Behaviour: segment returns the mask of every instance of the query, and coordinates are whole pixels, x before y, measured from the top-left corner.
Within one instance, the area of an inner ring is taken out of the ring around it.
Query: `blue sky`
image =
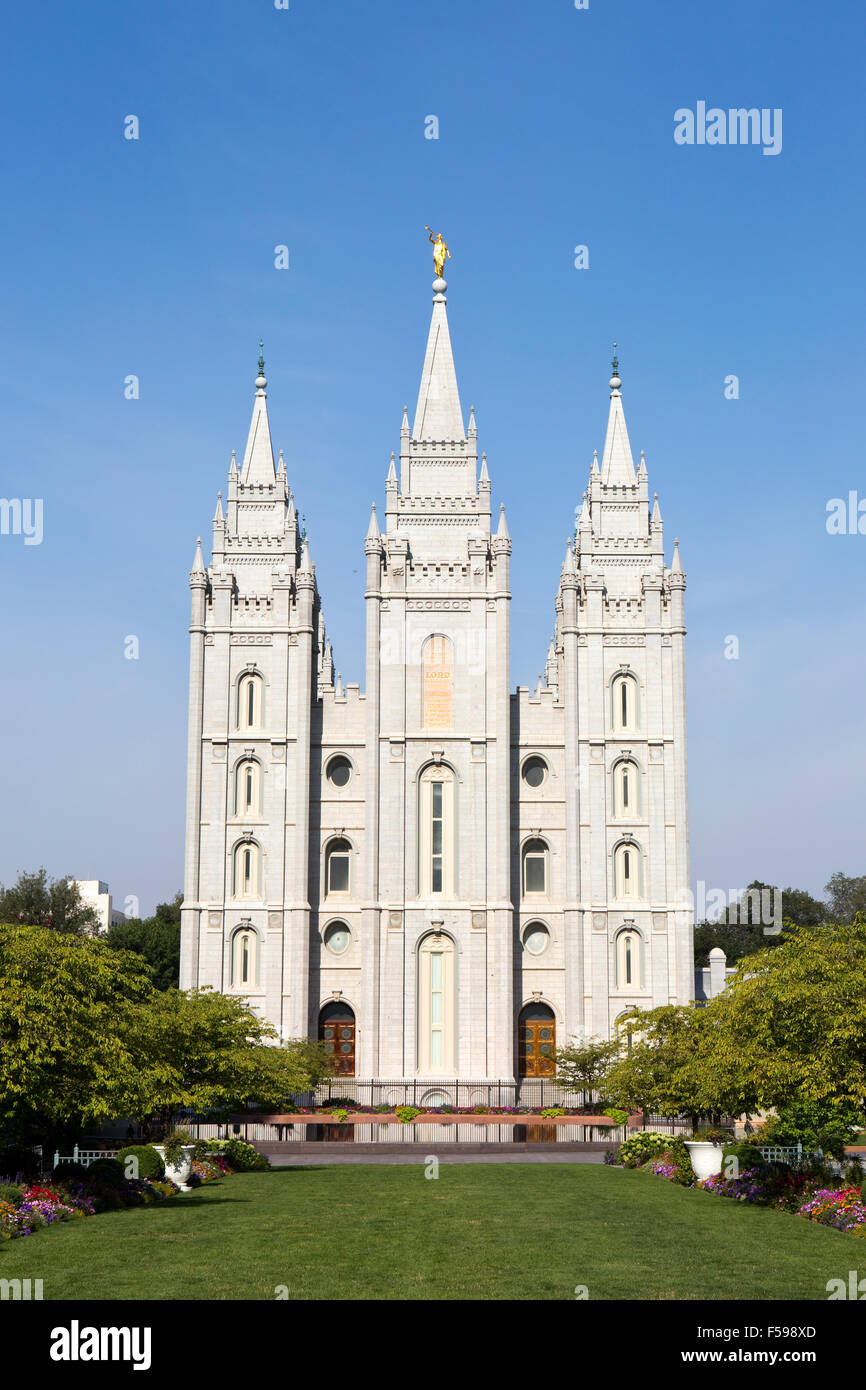
[[[399,1],[295,0],[282,12],[270,1],[16,6],[3,20],[0,408],[4,425],[0,496],[45,499],[43,544],[0,535],[3,631],[1,882],[43,862],[51,873],[108,879],[117,901],[135,894],[146,912],[182,885],[189,569],[198,533],[206,538],[233,447],[244,448],[259,337],[265,341],[271,423],[307,526],[339,670],[362,685],[363,541],[372,499],[380,504],[404,401],[414,407],[430,311],[428,222],[450,242],[449,316],[464,409],[474,402],[497,502],[506,502],[513,540],[512,685],[533,682],[544,661],[562,552],[607,416],[610,339],[617,338],[632,447],[646,450],[651,488],[659,491],[668,553],[679,535],[687,586],[692,879],[737,888],[755,876],[820,891],[831,872],[864,873],[864,535],[827,535],[827,500],[866,492],[861,440],[863,362],[863,4],[733,0],[723,7],[641,0],[543,0],[441,0],[435,7]],[[783,149],[674,144],[674,111],[697,105],[783,109]],[[126,115],[139,116],[140,140],[122,138]],[[274,269],[275,245],[289,245],[290,269]],[[140,660],[123,659],[126,635],[139,637]],[[140,399],[124,399],[124,377],[140,377]],[[589,269],[574,269],[577,244],[589,246]],[[724,398],[727,375],[739,376],[740,399]],[[727,636],[739,638],[739,660],[724,659]],[[439,140],[424,139],[429,114],[439,117]]]

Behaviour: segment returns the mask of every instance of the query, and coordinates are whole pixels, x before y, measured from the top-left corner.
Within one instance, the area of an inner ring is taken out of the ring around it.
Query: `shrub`
[[[120,1150],[117,1156],[117,1161],[123,1169],[125,1176],[127,1171],[126,1159],[133,1156],[137,1162],[137,1171],[134,1175],[141,1179],[160,1180],[164,1178],[165,1172],[164,1164],[160,1156],[151,1145],[133,1145]]]
[[[630,1168],[638,1168],[649,1159],[658,1156],[671,1147],[671,1136],[663,1135],[653,1131],[638,1131],[620,1145],[618,1153],[619,1162]]]
[[[14,1208],[18,1207],[23,1199],[24,1193],[24,1187],[19,1185],[8,1183],[0,1183],[0,1204],[5,1203]]]
[[[553,1118],[567,1114],[563,1107],[552,1107],[550,1108],[542,1109],[540,1113],[543,1118]]]
[[[409,1124],[421,1111],[416,1107],[405,1105],[395,1107],[395,1114],[399,1121],[404,1124]],[[476,1113],[480,1113],[476,1108]]]
[[[763,1164],[763,1157],[759,1148],[754,1145],[744,1141],[727,1144],[723,1151],[721,1172],[724,1177],[737,1177],[746,1170],[760,1168]]]
[[[259,1154],[252,1144],[237,1138],[233,1138],[226,1140],[215,1140],[205,1141],[205,1153],[214,1152],[220,1154],[234,1171],[258,1171],[270,1168],[269,1160],[263,1155]]]
[[[690,1186],[695,1183],[696,1177],[692,1165],[689,1151],[682,1136],[675,1136],[663,1158],[673,1165],[674,1171],[671,1176],[672,1180],[683,1186]]]
[[[91,1163],[86,1171],[88,1180],[97,1182],[113,1188],[121,1188],[125,1181],[125,1174],[123,1165],[116,1159],[110,1158],[102,1158]]]
[[[731,1132],[720,1128],[709,1128],[694,1135],[694,1140],[698,1142],[707,1142],[717,1144],[728,1144],[732,1138]]]
[[[600,1112],[604,1116],[613,1119],[617,1125],[624,1125],[628,1119],[628,1115],[626,1111],[613,1107],[607,1107]]]
[[[359,1101],[344,1097],[332,1097],[324,1104],[329,1108],[339,1107],[349,1110],[355,1110],[359,1108]]]
[[[165,1156],[165,1162],[174,1167],[183,1161],[183,1147],[192,1146],[193,1150],[192,1159],[200,1158],[205,1153],[205,1145],[204,1141],[197,1139],[187,1130],[179,1128],[174,1130],[160,1142]]]
[[[57,1180],[70,1179],[81,1180],[85,1178],[88,1170],[83,1164],[75,1162],[71,1160],[63,1160],[54,1167],[52,1177]]]

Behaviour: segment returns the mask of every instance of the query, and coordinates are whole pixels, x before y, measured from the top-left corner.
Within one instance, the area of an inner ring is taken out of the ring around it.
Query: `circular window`
[[[529,954],[537,956],[544,952],[550,942],[550,934],[548,928],[542,923],[536,922],[530,924],[526,929],[523,936],[523,947]]]
[[[524,762],[522,770],[522,776],[524,781],[529,787],[534,789],[540,787],[546,779],[547,773],[547,764],[541,756],[533,755]]]
[[[332,785],[339,788],[345,787],[351,778],[352,770],[352,765],[349,759],[343,755],[338,755],[330,759],[327,768],[327,776]]]
[[[347,950],[352,936],[347,925],[341,922],[334,922],[327,927],[324,936],[324,942],[327,949],[334,954],[342,954]]]

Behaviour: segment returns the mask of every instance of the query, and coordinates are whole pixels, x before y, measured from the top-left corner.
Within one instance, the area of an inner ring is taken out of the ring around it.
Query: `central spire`
[[[263,345],[261,341],[258,363],[258,373],[255,383],[256,391],[250,428],[241,473],[241,483],[246,484],[273,484],[275,479],[273,452],[267,410],[266,394],[267,380],[264,375]]]
[[[434,291],[433,310],[412,433],[413,441],[427,440],[440,442],[466,439],[452,350],[446,308],[446,281],[438,274],[432,285]]]
[[[622,405],[621,384],[616,345],[614,342],[612,374],[610,381],[610,410],[601,468],[601,482],[606,485],[635,485],[636,478],[628,433]]]

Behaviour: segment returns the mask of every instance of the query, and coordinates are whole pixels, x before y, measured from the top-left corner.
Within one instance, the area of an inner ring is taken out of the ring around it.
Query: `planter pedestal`
[[[192,1156],[194,1152],[194,1145],[183,1145],[183,1157],[174,1165],[169,1163],[166,1158],[164,1145],[153,1145],[163,1161],[165,1169],[165,1178],[174,1183],[183,1191],[191,1191],[188,1181],[192,1167]]]
[[[703,1141],[685,1141],[696,1177],[699,1181],[717,1175],[721,1172],[724,1145]]]

